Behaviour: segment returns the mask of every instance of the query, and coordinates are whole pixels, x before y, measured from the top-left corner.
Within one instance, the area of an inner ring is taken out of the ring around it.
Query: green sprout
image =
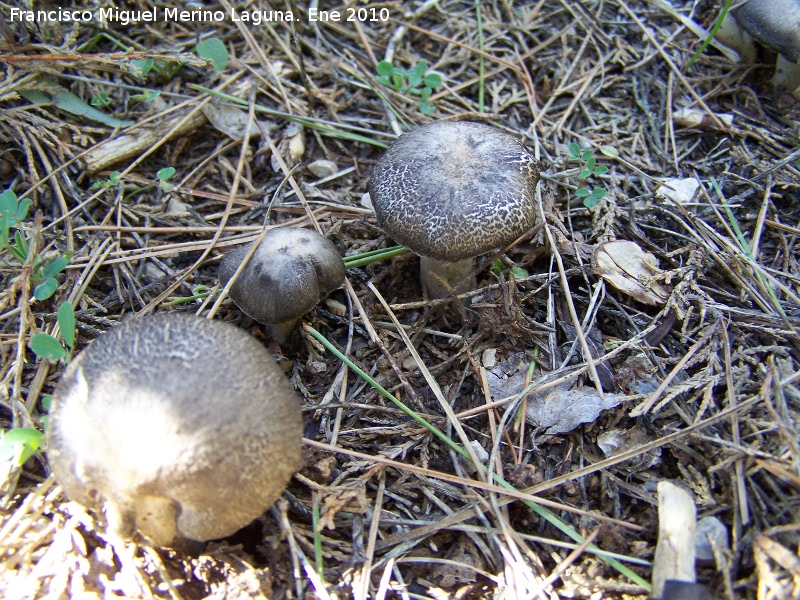
[[[530,275],[528,271],[518,266],[513,266],[510,268],[504,268],[503,262],[501,258],[499,258],[490,263],[490,271],[499,276],[503,273],[512,273],[516,279],[524,278]]]
[[[32,203],[30,199],[25,199],[18,201],[16,194],[11,190],[6,190],[0,194],[0,252],[7,251],[22,265],[28,264],[30,247],[21,226],[22,222],[26,217]],[[36,284],[33,294],[36,299],[40,301],[50,298],[56,291],[58,283],[55,277],[65,269],[72,255],[68,253],[45,262],[38,254],[31,259],[31,282]]]
[[[195,48],[199,57],[206,59],[211,60],[215,71],[219,72],[224,70],[228,64],[229,58],[228,52],[224,42],[217,38],[212,37],[204,40],[198,43]]]
[[[10,237],[11,228],[18,228],[14,235],[15,241],[15,245],[20,245],[20,241],[17,237],[19,233],[19,225],[26,217],[32,202],[29,198],[18,201],[15,193],[10,189],[0,193],[0,252],[7,247]],[[24,243],[24,237],[21,242]]]
[[[393,66],[391,62],[383,60],[376,65],[377,76],[374,78],[377,82],[402,94],[409,94],[418,98],[417,105],[420,111],[426,115],[432,115],[436,110],[435,105],[428,100],[434,90],[442,85],[442,77],[436,73],[426,73],[427,67],[427,62],[423,60],[414,67],[407,70]]]
[[[67,359],[74,348],[76,336],[76,324],[73,306],[70,301],[65,301],[59,307],[56,315],[62,341],[47,333],[37,333],[31,336],[29,347],[38,357],[53,361]]]
[[[167,167],[163,168],[157,172],[157,177],[159,180],[159,184],[162,190],[166,193],[168,193],[176,187],[168,181],[176,172],[175,168],[171,167]]]
[[[608,168],[603,165],[596,165],[596,158],[592,149],[582,150],[578,143],[570,143],[568,146],[570,163],[576,161],[580,163],[580,168],[578,188],[575,193],[577,197],[583,198],[583,204],[588,208],[595,206],[599,200],[606,196],[608,191],[603,187],[595,187],[590,190],[586,185],[586,180],[591,176],[596,176],[608,173]]]
[[[7,462],[12,461],[18,466],[22,466],[27,460],[37,452],[44,438],[44,434],[33,428],[15,428],[8,431],[0,430],[0,462]]]
[[[160,96],[161,92],[160,90],[148,90],[147,92],[143,92],[139,94],[133,94],[130,96],[130,100],[136,102],[149,103],[151,102]]]
[[[110,187],[114,187],[118,186],[120,182],[119,179],[120,171],[114,171],[109,174],[109,178],[105,180],[101,180],[97,181],[92,185],[90,189],[93,190]]]
[[[7,251],[22,265],[30,265],[30,280],[35,286],[32,294],[36,300],[43,301],[53,297],[58,287],[56,276],[65,270],[71,257],[71,252],[44,262],[40,255],[29,256],[31,247],[22,230],[22,222],[25,218],[32,203],[30,199],[18,200],[16,194],[11,190],[6,190],[0,194],[0,253]],[[57,319],[64,344],[49,334],[39,333],[32,335],[29,344],[30,348],[41,358],[56,360],[69,356],[66,347],[71,351],[74,345],[76,329],[74,311],[71,303],[67,301],[58,306]]]
[[[95,95],[92,99],[90,103],[93,107],[102,108],[107,107],[111,105],[111,100],[107,94],[102,92]]]

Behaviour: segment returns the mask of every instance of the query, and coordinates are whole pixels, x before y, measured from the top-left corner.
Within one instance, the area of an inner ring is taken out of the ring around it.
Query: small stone
[[[714,561],[714,553],[712,545],[709,538],[713,541],[716,546],[722,549],[728,548],[729,544],[729,536],[728,531],[724,524],[717,518],[712,516],[700,518],[697,524],[695,538],[695,558],[697,562],[706,563]]]
[[[483,463],[489,460],[489,454],[481,444],[476,440],[471,440],[469,443],[477,459]]]
[[[483,366],[487,369],[491,369],[495,367],[496,361],[497,349],[493,348],[488,348],[483,351],[481,361]]]
[[[402,367],[407,370],[418,370],[418,364],[413,355],[405,358],[402,362]]]
[[[334,161],[322,159],[314,161],[307,166],[308,169],[312,174],[321,179],[332,176],[339,171],[338,166]]]
[[[166,209],[163,213],[170,215],[184,215],[188,214],[188,204],[184,203],[173,196],[171,196],[167,204]]]
[[[313,361],[308,364],[309,371],[313,373],[318,374],[325,372],[327,369],[327,364],[321,361]]]

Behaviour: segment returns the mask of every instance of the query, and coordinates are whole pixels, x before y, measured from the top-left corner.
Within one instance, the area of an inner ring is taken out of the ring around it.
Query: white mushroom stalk
[[[268,333],[279,343],[284,343],[290,336],[300,318],[314,308],[324,294],[330,293],[341,285],[345,276],[344,262],[337,248],[329,239],[312,230],[286,227],[273,229],[266,233],[261,242],[229,289],[229,296],[243,312],[266,327]],[[227,285],[250,251],[251,244],[229,252],[221,262],[219,270],[219,278],[222,285]]]
[[[491,126],[480,123],[443,121],[419,127],[399,137],[376,164],[370,183],[370,193],[378,224],[388,235],[421,256],[421,281],[431,297],[439,298],[471,289],[475,284],[467,278],[474,268],[474,257],[508,245],[532,228],[536,220],[534,190],[539,178],[540,166],[517,138]],[[456,287],[466,277],[466,285]]]
[[[299,398],[268,351],[257,340],[230,324],[173,312],[128,321],[95,340],[70,363],[54,391],[47,436],[49,465],[69,498],[93,509],[104,509],[110,528],[124,539],[132,539],[137,532],[156,545],[186,549],[191,543],[226,537],[261,515],[277,498],[300,463],[302,425]]]

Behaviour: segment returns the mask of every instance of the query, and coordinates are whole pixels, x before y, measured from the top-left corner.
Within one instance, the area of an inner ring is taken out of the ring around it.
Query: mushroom
[[[517,138],[488,125],[474,122],[440,121],[417,128],[400,136],[375,165],[369,187],[378,224],[388,235],[421,256],[421,279],[430,296],[440,298],[475,286],[469,279],[464,287],[456,289],[458,283],[468,277],[474,268],[474,257],[511,243],[531,228],[536,220],[534,190],[539,178],[540,166]]]
[[[285,227],[269,230],[229,290],[230,297],[243,312],[255,320],[267,326],[268,331],[277,342],[282,343],[286,341],[300,318],[315,307],[321,296],[331,292],[341,285],[345,276],[345,267],[342,257],[333,242],[315,231],[305,229]],[[225,256],[219,267],[219,278],[222,285],[227,285],[249,252],[252,244],[238,248]]]
[[[130,320],[95,340],[69,364],[54,391],[47,437],[49,464],[68,497],[88,507],[105,510],[110,528],[124,539],[131,539],[137,531],[156,545],[183,548],[192,540],[201,542],[230,535],[262,514],[277,498],[300,463],[302,423],[298,396],[267,350],[256,339],[230,324],[173,312]]]
[[[800,0],[750,0],[741,4],[731,12],[727,14],[717,35],[721,41],[737,49],[745,61],[753,60],[755,53],[752,42],[753,39],[778,55],[775,73],[772,80],[775,91],[779,93],[795,93],[800,85]]]

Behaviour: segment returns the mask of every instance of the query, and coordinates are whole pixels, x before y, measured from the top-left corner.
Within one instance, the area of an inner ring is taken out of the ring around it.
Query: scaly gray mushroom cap
[[[488,125],[471,122],[441,121],[422,126],[400,136],[376,164],[369,186],[378,224],[387,234],[419,255],[442,261],[459,261],[508,245],[531,228],[536,220],[534,190],[539,178],[540,165],[515,137]]]
[[[172,546],[186,539],[204,541],[230,535],[262,514],[277,498],[300,463],[302,423],[298,396],[267,350],[251,336],[232,325],[183,314],[162,314],[128,321],[95,340],[70,363],[54,391],[48,431],[48,460],[57,480],[71,499],[92,508],[105,508],[110,526],[126,539],[137,530],[159,546]]]
[[[306,229],[285,227],[273,229],[268,232],[230,289],[230,297],[244,313],[262,324],[278,324],[297,319],[314,308],[321,296],[334,290],[341,285],[345,276],[345,267],[341,255],[333,242],[317,232]],[[219,281],[224,285],[231,279],[250,249],[250,245],[237,249],[224,257],[219,265]]]
[[[800,0],[750,0],[739,7],[735,12],[735,17],[738,23],[757,41],[776,53],[781,54],[784,58],[793,63],[800,63]]]

